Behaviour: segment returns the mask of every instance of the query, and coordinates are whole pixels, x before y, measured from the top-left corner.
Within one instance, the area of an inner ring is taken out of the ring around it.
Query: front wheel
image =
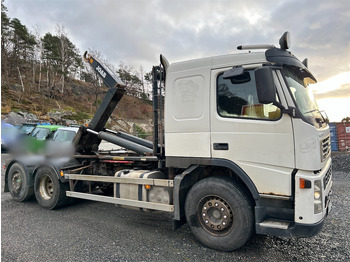
[[[45,168],[40,168],[37,172],[35,176],[34,186],[34,190],[36,199],[40,206],[49,209],[54,209],[59,207],[67,203],[68,197],[66,196],[66,192],[68,189],[68,183],[61,183],[58,178],[54,171],[50,168],[44,167]]]
[[[222,251],[232,251],[238,249],[246,243],[252,234],[254,222],[252,207],[247,197],[240,188],[227,178],[219,177],[210,177],[200,181],[193,186],[186,197],[185,210],[187,222],[194,236],[202,243],[208,247]]]
[[[33,186],[29,187],[28,184],[28,179],[24,170],[22,166],[18,163],[14,163],[10,168],[7,179],[8,183],[9,191],[11,195],[14,200],[19,202],[23,202],[29,199],[33,194]]]

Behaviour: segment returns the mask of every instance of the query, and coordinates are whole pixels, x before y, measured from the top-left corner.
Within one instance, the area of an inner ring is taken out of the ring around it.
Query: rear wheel
[[[18,163],[14,163],[10,168],[7,179],[10,194],[14,200],[19,202],[23,202],[29,199],[33,194],[33,187],[28,187],[28,183],[26,174],[22,166]]]
[[[54,171],[51,168],[45,167],[44,168],[40,168],[37,172],[35,176],[34,187],[35,196],[39,205],[45,208],[50,209],[54,209],[60,207],[68,202],[68,197],[66,196],[66,192],[69,186],[68,183],[61,183],[58,178]]]
[[[193,186],[186,197],[185,208],[186,218],[190,228],[195,237],[202,243],[207,246],[214,249],[224,251],[232,251],[238,249],[248,241],[252,233],[254,221],[253,216],[253,211],[250,202],[242,190],[229,179],[220,177],[210,177],[200,181]]]

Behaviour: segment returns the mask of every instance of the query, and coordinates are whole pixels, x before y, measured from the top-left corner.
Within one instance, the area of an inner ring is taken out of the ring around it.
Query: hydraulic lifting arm
[[[125,85],[119,78],[115,76],[106,68],[95,58],[89,54],[88,55],[86,50],[83,57],[86,62],[90,64],[91,68],[98,74],[103,81],[106,86],[110,88],[119,87],[125,87]]]
[[[90,123],[88,129],[98,132],[102,131],[109,118],[114,110],[118,103],[121,99],[125,91],[125,85],[119,78],[115,76],[106,68],[95,58],[86,52],[85,52],[83,56],[85,60],[103,81],[105,85],[109,88],[103,100]],[[73,142],[76,146],[76,151],[83,154],[89,154],[93,151],[96,151],[101,141],[99,137],[93,134],[86,132],[86,128],[81,128],[75,138]]]

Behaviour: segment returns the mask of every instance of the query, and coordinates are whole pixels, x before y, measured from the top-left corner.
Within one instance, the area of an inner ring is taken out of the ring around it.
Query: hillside
[[[20,120],[28,120],[28,113],[32,119],[50,121],[58,123],[71,123],[84,124],[89,122],[102,100],[107,90],[100,82],[96,74],[87,63],[83,63],[82,54],[70,38],[63,25],[57,24],[56,32],[46,32],[42,34],[38,31],[33,32],[17,18],[12,18],[8,16],[6,7],[2,0],[1,9],[1,109],[2,119],[7,118],[9,114],[15,116]],[[149,84],[149,74],[141,70],[135,70],[131,67],[121,63],[117,69],[101,56],[99,50],[88,50],[92,55],[97,58],[125,83],[128,95],[124,95],[108,123],[110,129],[116,123],[126,131],[130,131],[130,126],[135,130],[143,131],[132,123],[142,124],[146,127],[151,121],[152,109],[146,89]]]
[[[70,120],[78,124],[85,124],[91,119],[102,100],[108,88],[102,86],[97,89],[90,83],[73,79],[67,79],[65,85],[65,90],[63,94],[57,91],[48,90],[43,86],[39,92],[37,87],[38,83],[35,83],[35,87],[24,79],[23,83],[24,89],[24,93],[21,83],[17,77],[8,77],[6,83],[2,78],[1,93],[1,109],[2,119],[11,112],[22,112],[31,113],[35,115],[40,119],[48,121],[57,122],[58,120],[54,113],[59,111],[65,120]],[[134,97],[128,95],[124,95],[114,112],[108,125],[110,127],[117,124],[116,120],[124,122],[130,122],[150,124],[152,117],[152,110],[151,101]]]

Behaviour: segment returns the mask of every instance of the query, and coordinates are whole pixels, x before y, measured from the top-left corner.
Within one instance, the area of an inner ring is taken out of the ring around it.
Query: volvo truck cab
[[[307,67],[307,60],[301,62],[287,50],[290,44],[288,32],[280,40],[281,48],[268,45],[240,46],[240,50],[267,49],[263,52],[247,52],[175,63],[166,66],[165,111],[165,154],[167,167],[178,168],[188,168],[194,164],[209,167],[211,175],[235,177],[244,187],[249,196],[254,202],[255,229],[257,233],[287,236],[310,236],[315,234],[321,229],[324,217],[330,209],[331,177],[330,136],[327,120],[319,110],[308,85],[317,81]],[[221,222],[220,229],[216,228],[217,218],[209,216],[198,207],[199,218],[192,223],[187,216],[187,221],[194,231],[199,220],[205,229],[208,224],[216,229],[206,228],[213,234],[226,234]]]

